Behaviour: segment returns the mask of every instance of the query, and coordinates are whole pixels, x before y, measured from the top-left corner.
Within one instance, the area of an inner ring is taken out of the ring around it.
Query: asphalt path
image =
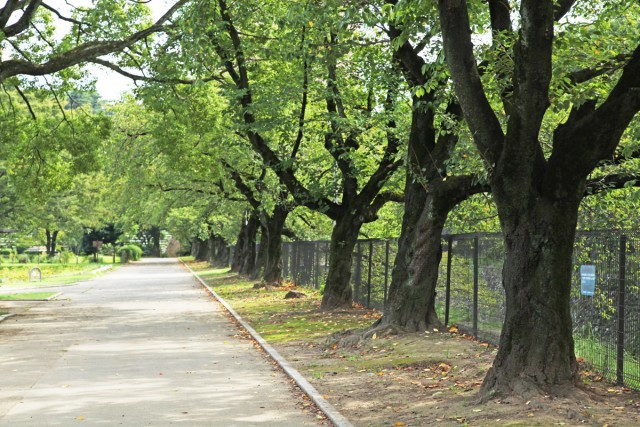
[[[294,426],[319,425],[316,416],[303,408],[300,395],[293,390],[289,382],[249,340],[242,338],[236,326],[175,259],[148,259],[139,263],[124,266],[88,282],[61,288],[64,293],[52,302],[0,302],[0,311],[10,311],[17,314],[0,323],[0,426],[130,425],[137,426],[185,425],[192,426]]]

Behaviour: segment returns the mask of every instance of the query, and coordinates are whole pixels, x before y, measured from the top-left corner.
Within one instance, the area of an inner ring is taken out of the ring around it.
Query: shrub
[[[28,255],[24,254],[22,254],[19,259],[19,263],[23,263],[26,264],[30,262],[30,259]]]
[[[72,259],[74,255],[71,251],[64,251],[60,253],[59,258],[60,262],[63,264],[68,264]]]
[[[10,256],[13,252],[12,249],[8,248],[4,248],[0,249],[0,255],[6,257]]]
[[[143,253],[142,249],[138,246],[133,244],[129,244],[120,248],[119,252],[122,262],[135,261],[141,259]]]

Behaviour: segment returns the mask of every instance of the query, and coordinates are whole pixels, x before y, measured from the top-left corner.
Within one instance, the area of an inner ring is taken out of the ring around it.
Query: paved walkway
[[[150,259],[138,264],[125,266],[89,282],[66,288],[57,301],[0,303],[0,312],[14,306],[19,314],[0,323],[0,426],[39,426],[98,425],[160,426],[177,424],[193,426],[290,426],[317,425],[316,417],[303,411],[283,374],[273,369],[269,361],[247,340],[237,338],[238,330],[184,269],[173,259]]]

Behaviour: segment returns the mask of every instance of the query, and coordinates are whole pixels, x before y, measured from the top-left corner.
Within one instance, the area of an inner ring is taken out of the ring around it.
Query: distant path
[[[19,314],[0,323],[0,426],[39,426],[98,425],[162,426],[178,424],[192,426],[290,426],[317,425],[316,417],[303,411],[283,374],[272,369],[268,360],[247,340],[236,337],[238,330],[175,259],[149,259],[137,264],[125,266],[91,281],[65,288],[60,301],[28,303],[24,302],[0,303],[0,312],[5,307],[20,307]]]

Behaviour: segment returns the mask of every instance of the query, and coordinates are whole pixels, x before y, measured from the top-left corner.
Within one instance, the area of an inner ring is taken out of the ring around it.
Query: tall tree
[[[293,137],[291,154],[285,157],[281,156],[269,142],[269,132],[263,132],[254,100],[255,94],[246,47],[227,1],[219,0],[213,17],[215,32],[209,39],[235,89],[232,93],[241,110],[239,114],[244,135],[253,148],[262,156],[264,163],[274,171],[298,204],[325,214],[335,221],[331,241],[329,268],[322,305],[326,310],[351,304],[352,294],[350,283],[351,269],[351,255],[362,224],[375,220],[377,211],[390,199],[402,199],[395,194],[381,191],[387,181],[403,162],[397,158],[400,142],[394,129],[393,108],[397,95],[392,89],[382,96],[387,98],[382,103],[386,126],[381,132],[381,137],[388,140],[376,165],[365,183],[361,183],[355,154],[361,145],[364,130],[354,125],[353,121],[370,120],[374,123],[375,111],[373,103],[380,94],[365,93],[364,114],[356,119],[349,117],[343,90],[340,86],[341,77],[338,71],[340,48],[338,42],[339,32],[329,29],[329,36],[323,43],[326,54],[322,67],[326,85],[322,95],[325,99],[327,128],[323,135],[325,148],[334,160],[341,183],[341,202],[331,200],[331,195],[314,193],[297,175],[294,165],[303,138]],[[303,121],[307,101],[306,78],[302,78],[301,118]],[[309,31],[301,22],[299,34],[300,39]],[[306,70],[306,53],[303,53],[302,66]],[[355,115],[361,105],[351,107]]]
[[[594,9],[580,8],[573,17],[568,14],[575,0],[519,0],[519,28],[517,32],[512,28],[510,2],[503,0],[489,0],[489,7],[496,63],[506,64],[497,75],[502,84],[494,87],[482,81],[473,45],[467,2],[463,0],[439,0],[439,10],[447,62],[464,115],[489,174],[492,193],[497,207],[505,242],[506,256],[503,271],[503,283],[506,295],[506,313],[497,356],[484,381],[481,393],[485,398],[499,394],[562,393],[576,384],[577,368],[573,343],[570,311],[571,259],[580,202],[584,196],[588,177],[600,162],[612,158],[623,134],[640,109],[640,48],[637,28],[618,27],[628,40],[615,46],[600,31],[582,32],[585,20],[596,26],[615,23],[625,16],[638,16],[638,6],[635,2],[601,3]],[[574,63],[574,73],[562,75],[562,48],[568,45],[575,57],[577,35],[584,36],[583,45],[608,44],[614,55],[606,60],[621,71],[612,73],[590,63]],[[564,123],[545,123],[545,116],[560,85],[552,78],[556,77],[571,85],[599,83],[598,91],[587,91],[572,99]],[[502,98],[502,107],[507,118],[503,123],[489,100]],[[552,140],[545,142],[543,129],[552,126]],[[629,48],[630,38],[636,44]]]

